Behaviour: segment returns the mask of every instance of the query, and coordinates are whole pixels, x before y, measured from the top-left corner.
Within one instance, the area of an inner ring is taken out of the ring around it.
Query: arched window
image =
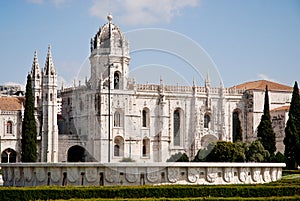
[[[142,127],[149,127],[150,122],[148,121],[150,121],[149,114],[149,109],[148,108],[144,108],[142,112]]]
[[[116,111],[114,114],[114,127],[121,127],[122,123],[121,125],[121,116],[120,112]]]
[[[12,134],[13,133],[12,130],[12,125],[13,127],[12,121],[7,121],[6,127],[6,131],[8,134]]]
[[[178,109],[174,111],[173,118],[173,130],[174,146],[180,146],[180,136],[181,120],[180,113],[179,109]]]
[[[115,144],[114,147],[114,156],[120,156],[120,146],[117,144]]]
[[[117,136],[116,138],[115,136],[114,143],[114,156],[119,156],[117,157],[123,156],[124,150],[124,140],[121,136]]]
[[[204,128],[209,128],[210,122],[210,116],[207,114],[205,114],[204,117]]]
[[[239,140],[242,141],[242,131],[241,122],[239,118],[239,113],[238,111],[234,111],[233,113],[232,124],[232,128],[233,142],[235,142]]]
[[[115,72],[114,75],[114,89],[119,89],[120,87],[120,76],[119,72]]]
[[[143,158],[144,157],[148,157],[150,154],[150,140],[148,138],[144,138],[143,140],[142,153]]]
[[[1,162],[4,163],[14,163],[16,162],[16,158],[17,154],[16,151],[12,150],[14,149],[9,148],[7,149],[6,149],[2,152],[1,157]]]

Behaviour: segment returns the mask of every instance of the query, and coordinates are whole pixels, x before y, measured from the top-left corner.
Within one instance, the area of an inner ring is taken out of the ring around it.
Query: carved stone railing
[[[150,185],[157,184],[209,184],[213,185],[218,184],[250,184],[267,183],[281,179],[282,175],[282,168],[286,165],[283,163],[108,163],[106,164],[100,163],[12,163],[10,164],[1,164],[4,184],[4,186],[29,186],[54,185],[58,186],[101,185],[142,185],[146,184]]]

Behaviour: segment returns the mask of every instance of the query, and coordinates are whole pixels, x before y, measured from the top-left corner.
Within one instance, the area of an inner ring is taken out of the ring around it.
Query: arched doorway
[[[10,148],[6,149],[2,152],[1,157],[1,162],[4,163],[14,163],[16,162],[16,158],[17,154],[16,151]]]
[[[87,156],[85,148],[82,147],[78,145],[77,145],[70,147],[67,154],[67,162],[86,162],[86,158]]]

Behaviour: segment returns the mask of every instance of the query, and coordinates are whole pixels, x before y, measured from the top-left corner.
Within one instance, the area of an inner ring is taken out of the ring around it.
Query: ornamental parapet
[[[111,186],[116,185],[138,185],[177,184],[203,184],[207,185],[226,184],[255,184],[272,182],[281,179],[282,175],[282,169],[286,165],[283,163],[107,163],[87,162],[85,163],[19,163],[1,164],[4,186],[78,186],[82,185],[86,186],[103,185]]]

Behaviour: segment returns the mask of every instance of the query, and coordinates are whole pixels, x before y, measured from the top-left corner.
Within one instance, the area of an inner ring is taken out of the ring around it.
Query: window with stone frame
[[[120,89],[120,73],[119,72],[115,72],[114,75],[114,89]]]
[[[147,128],[149,128],[150,123],[149,110],[148,108],[144,108],[142,112],[142,127]]]
[[[6,126],[6,133],[11,134],[13,133],[13,127],[12,129],[13,125],[12,121],[7,121]]]
[[[116,111],[114,114],[114,127],[121,127],[122,126],[121,121],[121,115],[119,111]]]
[[[144,138],[143,141],[142,152],[142,156],[145,157],[151,156],[150,155],[150,139],[148,138]]]
[[[204,128],[207,128],[208,129],[210,125],[210,115],[206,113],[204,116]]]
[[[178,109],[176,109],[173,114],[173,145],[176,146],[180,146],[180,142],[181,134],[180,129],[181,131],[181,119],[180,110]]]
[[[114,156],[120,157],[124,155],[123,152],[124,154],[124,140],[121,136],[117,136],[116,138],[115,136],[114,143]]]

